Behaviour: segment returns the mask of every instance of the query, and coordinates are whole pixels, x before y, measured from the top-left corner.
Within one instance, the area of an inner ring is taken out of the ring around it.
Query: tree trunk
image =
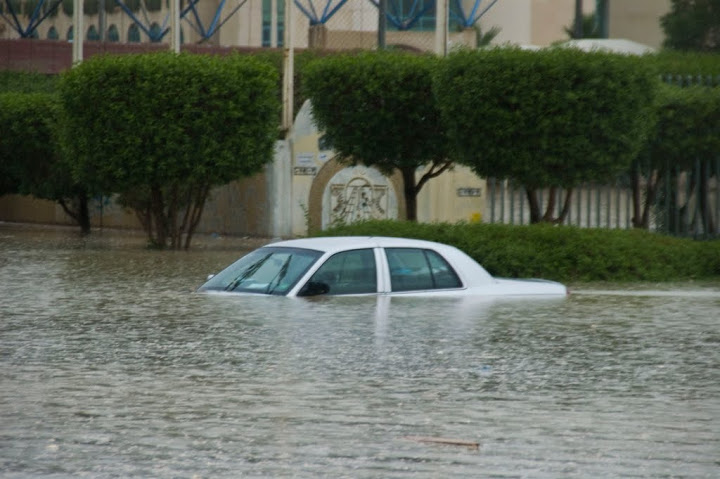
[[[57,200],[65,213],[69,216],[80,226],[82,235],[86,235],[90,233],[91,227],[89,213],[89,200],[85,191],[77,194],[73,203],[77,202],[75,209],[68,205],[64,199]]]
[[[155,221],[155,236],[153,239],[153,246],[159,248],[164,248],[167,246],[168,230],[168,226],[165,211],[164,198],[160,187],[152,186],[151,189],[151,206],[152,216]]]
[[[532,224],[540,222],[542,218],[541,215],[541,206],[538,199],[537,195],[537,191],[535,188],[527,187],[525,189],[530,211],[530,221]]]
[[[193,205],[192,212],[187,230],[184,247],[185,250],[189,249],[192,236],[200,221],[208,195],[210,191],[210,184],[206,184],[199,187],[195,197],[191,204]]]
[[[83,193],[77,195],[78,209],[78,215],[77,220],[80,226],[82,235],[86,235],[90,234],[91,229],[89,212],[88,199],[87,194]]]
[[[710,165],[708,161],[702,161],[700,165],[700,176],[698,180],[698,207],[700,214],[701,221],[705,235],[715,234],[715,226],[711,207],[711,203],[709,199],[710,193],[708,182],[710,177]]]
[[[634,228],[645,228],[644,221],[644,215],[642,209],[642,202],[641,179],[640,168],[633,168],[631,175],[631,182],[633,207],[632,223]]]
[[[406,220],[417,222],[417,205],[415,172],[415,168],[411,167],[407,167],[400,170],[402,175],[404,187],[404,194],[406,206]]]

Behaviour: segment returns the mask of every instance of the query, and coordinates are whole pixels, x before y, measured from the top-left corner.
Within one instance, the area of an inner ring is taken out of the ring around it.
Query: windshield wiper
[[[259,269],[274,253],[269,253],[258,261],[254,263],[247,268],[225,288],[225,291],[233,291],[245,280],[259,270]]]
[[[289,268],[289,265],[293,255],[289,255],[286,261],[284,262],[275,278],[270,281],[266,290],[266,294],[272,294],[282,280],[286,275]]]

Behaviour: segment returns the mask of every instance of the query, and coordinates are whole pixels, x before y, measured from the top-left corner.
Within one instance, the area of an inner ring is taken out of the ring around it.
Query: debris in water
[[[479,443],[475,441],[437,437],[419,436],[405,436],[404,439],[414,441],[416,442],[429,443],[467,447],[473,449],[479,449]]]

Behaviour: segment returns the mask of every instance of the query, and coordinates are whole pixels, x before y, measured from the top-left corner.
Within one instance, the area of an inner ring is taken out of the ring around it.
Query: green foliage
[[[307,99],[307,94],[303,87],[305,66],[319,58],[324,54],[317,50],[304,50],[295,53],[294,58],[294,96],[293,100],[294,112],[293,118]],[[279,50],[263,49],[250,54],[254,57],[270,64],[275,68],[278,74],[277,97],[279,101],[282,101],[283,82],[283,52]]]
[[[56,91],[57,84],[59,79],[58,75],[51,75],[35,73],[10,71],[0,71],[0,93],[6,92],[29,93],[51,93]]]
[[[181,206],[193,205],[199,215],[209,189],[257,172],[272,158],[279,105],[276,95],[277,76],[271,65],[248,56],[233,55],[223,56],[163,53],[93,57],[62,75],[59,90],[66,116],[64,123],[63,142],[73,160],[73,174],[94,193],[146,193],[151,196],[154,226],[146,229],[161,246],[169,236],[177,248],[180,233],[191,233],[192,228],[181,231],[173,227]]]
[[[686,78],[687,77],[695,78],[699,77],[717,77],[720,73],[720,55],[716,53],[705,52],[664,50],[656,54],[643,56],[643,59],[654,68],[658,75],[670,75],[674,77]]]
[[[435,89],[456,160],[469,166],[480,176],[512,179],[528,188],[558,186],[569,188],[583,182],[608,180],[627,168],[641,146],[652,121],[650,113],[657,81],[650,66],[640,58],[606,53],[589,53],[564,48],[536,51],[503,48],[490,50],[460,51],[450,55],[437,71]]]
[[[376,167],[387,175],[398,169],[403,175],[408,218],[415,219],[415,198],[426,179],[422,179],[415,185],[415,172],[417,168],[430,164],[437,166],[447,158],[447,144],[440,121],[440,114],[432,93],[432,72],[437,61],[434,56],[410,54],[396,51],[379,51],[325,57],[308,65],[304,70],[304,88],[312,102],[314,118],[337,154],[348,161]]]
[[[445,147],[439,124],[439,112],[432,99],[431,70],[434,62],[431,57],[395,52],[380,51],[326,57],[307,66],[304,77],[307,95],[312,101],[314,117],[337,153],[358,162],[378,167],[381,171],[388,173],[404,166],[418,167],[444,155]]]
[[[668,161],[675,167],[682,169],[691,169],[697,159],[715,158],[720,150],[720,138],[717,133],[717,126],[720,122],[720,90],[701,86],[683,88],[674,86],[662,85],[657,100],[657,124],[647,144],[647,150],[643,156],[652,160],[656,163]]]
[[[41,93],[1,93],[0,98],[0,140],[0,194],[15,193],[30,195],[43,199],[59,202],[68,214],[76,220],[85,233],[89,232],[90,225],[87,209],[87,196],[84,189],[72,178],[69,167],[60,153],[57,135],[57,126],[61,116],[56,95]]]
[[[661,18],[661,25],[665,34],[664,46],[671,49],[695,51],[705,51],[720,52],[720,30],[718,26],[720,22],[720,0],[699,0],[695,1],[683,0],[672,0],[671,11]]]
[[[599,25],[597,14],[593,12],[589,14],[584,14],[582,17],[582,35],[580,38],[590,39],[595,38],[603,38]],[[576,39],[574,22],[572,25],[564,27],[564,30],[570,39]]]
[[[53,113],[52,97],[44,94],[29,94],[5,93],[0,95],[0,153],[0,176],[3,182],[0,193],[14,193],[29,194],[33,190],[41,171],[49,164],[54,163],[51,159],[56,157],[56,150],[52,130],[53,121],[58,117]]]
[[[659,235],[640,230],[619,230],[587,229],[565,226],[559,227],[542,224],[527,226],[492,224],[441,223],[425,224],[391,221],[371,221],[336,227],[322,232],[318,236],[351,235],[378,235],[424,239],[453,245],[466,252],[496,277],[539,277],[568,283],[594,281],[665,281],[716,278],[720,276],[720,241],[702,242]]]

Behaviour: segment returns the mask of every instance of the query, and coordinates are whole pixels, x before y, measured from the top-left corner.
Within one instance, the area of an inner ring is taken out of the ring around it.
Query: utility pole
[[[386,49],[386,39],[387,19],[386,15],[387,9],[387,0],[379,0],[378,15],[378,50]]]
[[[447,55],[448,29],[448,0],[436,0],[436,26],[435,49],[436,54],[443,57]]]
[[[170,0],[170,15],[171,19],[170,34],[170,49],[175,53],[180,53],[180,5],[179,0]]]
[[[293,23],[294,22],[292,4],[292,0],[285,0],[284,24],[284,41],[283,50],[284,54],[283,85],[283,105],[282,128],[286,135],[289,135],[293,123],[294,103],[294,56]]]
[[[73,54],[72,61],[73,65],[77,65],[83,61],[83,34],[84,30],[83,21],[83,0],[73,0],[73,45],[72,50]]]

